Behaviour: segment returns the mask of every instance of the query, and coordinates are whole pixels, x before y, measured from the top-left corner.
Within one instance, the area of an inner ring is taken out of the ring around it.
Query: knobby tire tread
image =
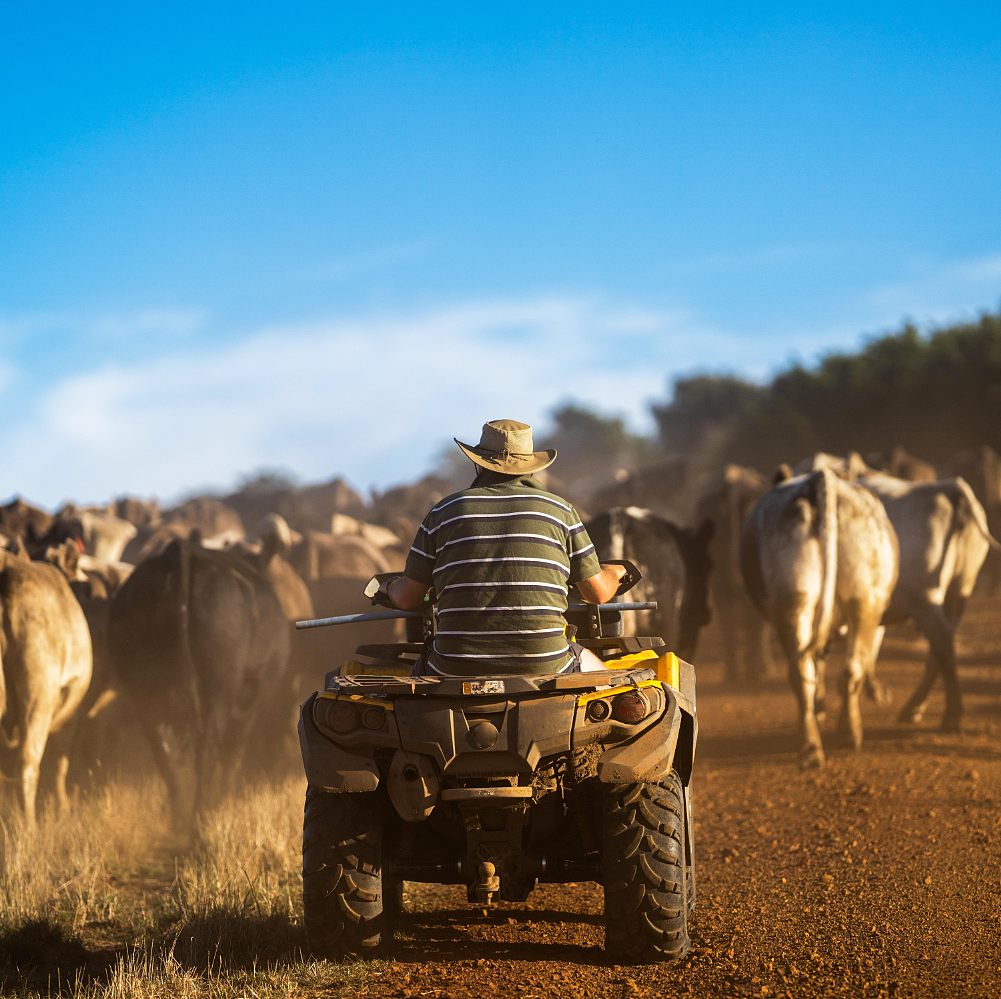
[[[688,917],[694,902],[690,872],[686,866],[685,833],[686,813],[683,788],[679,776],[672,772],[662,782],[611,786],[604,802],[602,871],[605,897],[606,951],[623,962],[634,963],[682,960],[689,952]]]
[[[384,912],[382,867],[383,839],[380,810],[369,793],[332,793],[309,788],[306,795],[303,830],[303,896],[305,931],[309,948],[314,955],[331,960],[348,960],[374,956],[391,934],[392,901],[388,912]]]

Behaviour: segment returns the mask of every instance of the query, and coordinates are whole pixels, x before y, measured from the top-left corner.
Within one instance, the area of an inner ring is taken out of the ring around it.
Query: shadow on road
[[[590,946],[563,942],[561,928],[569,924],[601,925],[603,918],[597,915],[540,910],[501,909],[484,917],[477,909],[450,909],[431,911],[422,910],[405,915],[400,933],[392,948],[393,957],[399,962],[417,964],[475,959],[493,961],[564,962],[606,968],[610,963],[600,945]],[[524,932],[533,938],[524,940],[486,940],[477,930],[482,928],[507,930],[514,934]],[[547,930],[553,933],[554,940],[538,939],[549,935]],[[508,918],[515,919],[514,925],[507,925]]]

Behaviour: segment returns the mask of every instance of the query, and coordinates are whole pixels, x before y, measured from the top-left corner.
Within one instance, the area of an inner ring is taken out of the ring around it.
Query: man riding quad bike
[[[688,921],[696,903],[690,781],[697,734],[694,667],[678,659],[658,638],[621,638],[621,610],[649,604],[604,603],[635,585],[640,574],[627,562],[601,564],[571,504],[544,490],[530,475],[553,461],[556,451],[533,453],[530,427],[508,420],[485,425],[479,446],[459,445],[481,468],[472,487],[440,501],[424,519],[402,576],[374,577],[364,592],[399,611],[300,623],[308,627],[383,616],[407,616],[408,643],[364,646],[301,706],[299,734],[308,785],[303,832],[303,895],[307,938],[313,953],[333,959],[377,954],[401,913],[403,881],[466,885],[468,902],[484,908],[500,900],[524,902],[537,884],[594,880],[605,887],[606,950],[620,962],[682,959],[690,948]]]

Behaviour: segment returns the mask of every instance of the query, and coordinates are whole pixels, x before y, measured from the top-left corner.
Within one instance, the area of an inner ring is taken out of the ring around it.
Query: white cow
[[[931,482],[912,482],[870,469],[853,451],[844,459],[820,452],[797,467],[832,468],[836,473],[867,488],[881,500],[897,533],[900,549],[900,573],[885,623],[913,619],[930,644],[930,650],[922,680],[899,714],[900,722],[913,722],[921,719],[937,675],[942,675],[947,695],[942,730],[958,732],[963,711],[955,657],[955,633],[989,549],[1001,550],[1001,545],[990,534],[986,513],[968,483],[960,477]]]
[[[920,720],[937,675],[942,674],[947,700],[941,727],[945,731],[959,731],[963,705],[957,675],[954,636],[989,549],[1001,550],[1001,545],[989,533],[985,512],[967,482],[961,478],[916,483],[873,472],[857,480],[881,500],[898,535],[900,550],[900,574],[886,621],[891,622],[912,618],[929,642],[930,650],[921,682],[901,711],[899,720],[909,722]]]
[[[861,688],[876,659],[884,631],[881,620],[889,604],[898,570],[898,551],[895,533],[881,504],[864,488],[842,481],[827,467],[778,483],[755,504],[743,526],[740,547],[740,569],[752,600],[772,625],[787,656],[790,680],[798,700],[800,723],[800,766],[823,766],[824,757],[817,715],[824,709],[824,654],[833,631],[847,625],[848,659],[840,684],[843,701],[838,732],[849,735],[857,749],[862,743],[862,725],[858,701]]]

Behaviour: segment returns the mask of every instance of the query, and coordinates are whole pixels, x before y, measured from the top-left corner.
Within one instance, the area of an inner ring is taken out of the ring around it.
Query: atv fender
[[[314,788],[337,792],[363,792],[374,791],[379,785],[379,772],[373,760],[346,751],[322,734],[313,720],[312,711],[314,699],[318,696],[314,693],[301,705],[298,732],[304,768],[309,785]]]
[[[685,785],[689,783],[697,735],[697,725],[694,706],[690,700],[670,685],[664,683],[663,687],[667,700],[665,711],[657,722],[634,739],[606,750],[598,760],[597,775],[602,782],[616,783],[658,782],[674,767]]]

